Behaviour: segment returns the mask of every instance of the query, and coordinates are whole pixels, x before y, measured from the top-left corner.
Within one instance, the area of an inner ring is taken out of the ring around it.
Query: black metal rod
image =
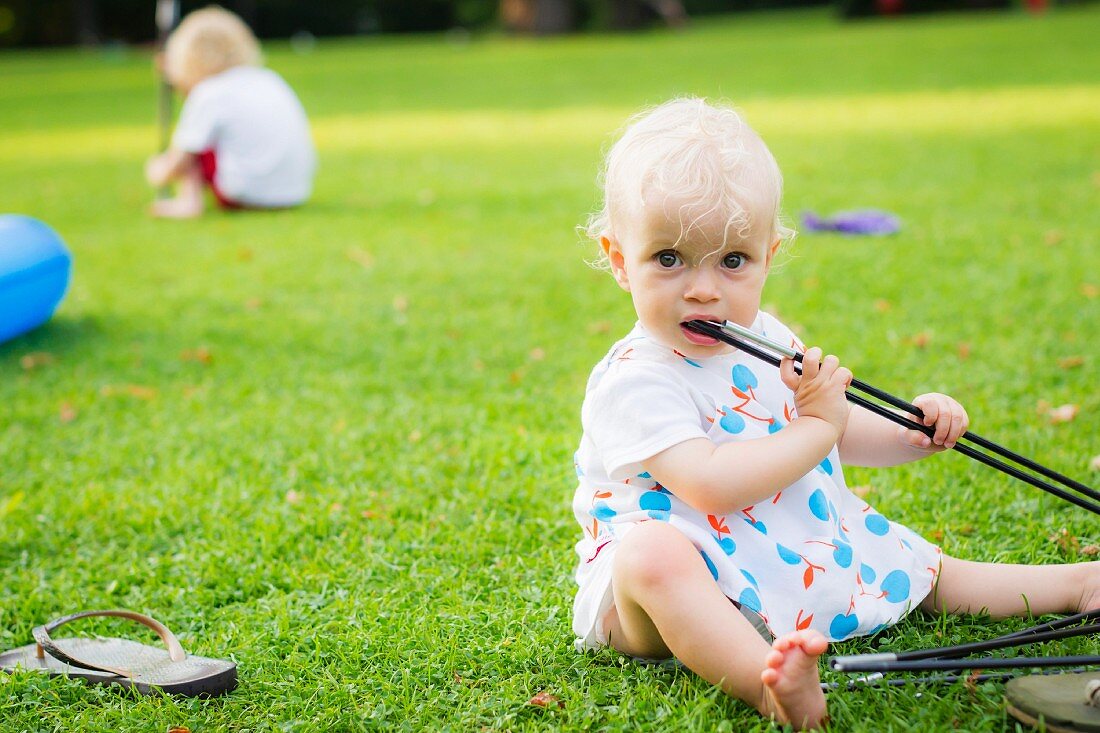
[[[999,637],[987,640],[937,648],[889,653],[875,653],[868,655],[835,656],[830,663],[847,668],[848,664],[858,662],[865,658],[882,659],[887,656],[897,661],[908,661],[928,659],[949,659],[962,657],[981,652],[1026,645],[1091,634],[1100,632],[1100,624],[1054,629],[1007,637]]]
[[[1067,492],[1021,470],[973,448],[963,443],[955,443],[953,449],[978,461],[1094,513],[1100,515],[1100,500],[1094,503]],[[781,362],[779,358],[728,333],[715,324],[696,320],[684,324],[694,330],[717,339],[778,368]],[[848,400],[905,428],[919,431],[931,437],[935,433],[934,428],[913,421],[863,397],[846,391],[845,395]],[[1100,497],[1100,493],[1081,485],[1088,494]],[[896,398],[891,398],[900,402],[904,402]]]
[[[961,681],[965,681],[969,683],[979,683],[989,681],[1002,681],[1015,678],[1021,675],[1014,672],[987,673],[963,675],[949,674],[926,677],[901,677],[889,678],[876,674],[863,678],[856,679],[845,682],[820,682],[822,692],[829,692],[843,688],[848,691],[871,688],[878,686],[898,687],[912,685],[945,684],[952,684]],[[1066,670],[1046,670],[1034,673],[1038,675],[1071,674],[1088,671],[1083,667],[1077,667]]]
[[[907,661],[884,659],[853,660],[844,663],[841,668],[832,667],[835,671],[856,672],[947,671],[969,669],[999,669],[1061,667],[1083,665],[1089,666],[1100,665],[1100,654],[1080,656],[1031,657],[1001,658],[943,659],[911,660]],[[837,658],[834,658],[829,661],[831,667]]]
[[[1035,633],[1062,628],[1076,624],[1087,622],[1100,621],[1100,607],[1061,618],[1054,621],[1036,625],[1019,631],[1010,633],[996,638],[1006,639],[1029,635]]]

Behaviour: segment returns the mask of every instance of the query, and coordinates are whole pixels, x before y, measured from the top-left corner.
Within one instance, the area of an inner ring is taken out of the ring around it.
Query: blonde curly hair
[[[768,243],[791,240],[796,232],[783,224],[780,209],[783,183],[779,167],[767,146],[734,108],[711,104],[701,97],[676,98],[635,116],[608,153],[602,173],[603,208],[591,215],[583,231],[597,242],[602,237],[615,238],[626,222],[651,207],[664,210],[670,220],[679,221],[682,239],[698,228],[722,231],[722,243],[766,238]]]
[[[166,73],[170,82],[182,91],[188,91],[204,79],[236,66],[258,66],[263,64],[259,43],[250,29],[237,15],[218,6],[210,6],[188,14],[170,35],[166,44],[164,61]]]

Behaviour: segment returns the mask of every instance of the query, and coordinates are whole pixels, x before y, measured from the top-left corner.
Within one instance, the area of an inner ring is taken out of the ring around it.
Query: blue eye
[[[658,253],[655,257],[656,260],[659,265],[664,268],[671,268],[677,266],[680,262],[680,256],[675,251],[669,250],[665,250]]]
[[[735,270],[740,268],[745,263],[745,256],[739,253],[729,253],[724,256],[722,262],[723,266],[729,269]]]

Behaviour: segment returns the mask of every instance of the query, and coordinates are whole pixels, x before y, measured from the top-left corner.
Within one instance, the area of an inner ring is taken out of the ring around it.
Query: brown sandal
[[[0,669],[8,673],[20,669],[40,671],[53,676],[67,676],[83,678],[91,683],[116,685],[135,689],[142,694],[165,693],[184,696],[215,696],[229,692],[237,686],[237,674],[235,662],[188,655],[170,630],[159,622],[143,614],[125,610],[99,610],[82,612],[59,618],[33,630],[35,643],[0,654]],[[157,632],[167,649],[161,649],[123,639],[111,638],[87,638],[53,639],[50,632],[74,620],[94,616],[110,616],[126,618],[143,624]]]

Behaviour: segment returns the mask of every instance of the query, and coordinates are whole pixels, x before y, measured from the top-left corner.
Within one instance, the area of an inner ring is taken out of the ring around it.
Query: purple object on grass
[[[882,210],[866,209],[851,211],[839,212],[830,217],[821,217],[810,211],[803,212],[802,221],[804,228],[809,231],[833,231],[848,235],[882,235],[893,234],[900,230],[900,220],[895,216]]]

